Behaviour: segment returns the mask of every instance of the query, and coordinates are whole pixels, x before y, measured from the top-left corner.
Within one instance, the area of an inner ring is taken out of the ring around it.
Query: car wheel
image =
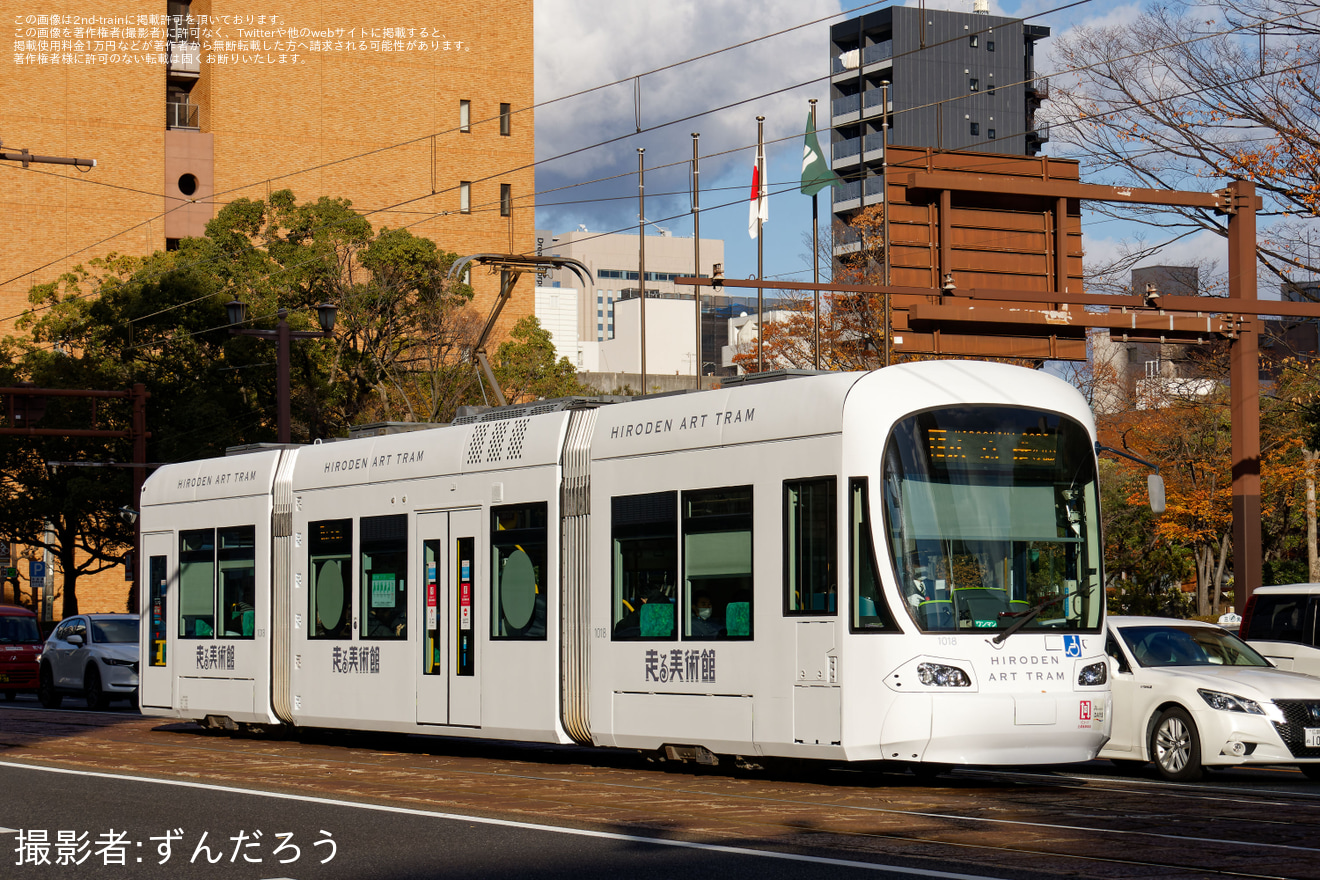
[[[1161,776],[1172,781],[1193,781],[1201,778],[1202,772],[1199,736],[1191,716],[1181,707],[1173,707],[1160,714],[1151,737],[1150,753]]]
[[[84,694],[88,709],[101,710],[108,706],[109,700],[105,692],[103,691],[99,674],[95,666],[89,666],[85,672],[84,681]]]
[[[1315,780],[1320,780],[1320,764],[1303,764],[1298,765],[1298,769],[1309,778]]]
[[[41,705],[48,709],[59,709],[62,702],[62,697],[55,688],[52,673],[48,665],[42,665],[39,673],[38,698]]]

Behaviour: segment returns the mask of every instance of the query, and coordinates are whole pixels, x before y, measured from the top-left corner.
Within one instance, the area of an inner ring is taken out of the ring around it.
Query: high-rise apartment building
[[[828,123],[818,119],[817,128],[832,128],[832,167],[846,182],[833,190],[833,213],[840,221],[881,200],[886,128],[890,145],[1035,156],[1049,136],[1047,126],[1036,121],[1035,112],[1048,96],[1048,82],[1035,71],[1034,43],[1050,34],[1049,28],[981,12],[964,13],[905,6],[892,6],[832,26],[829,56],[831,79]],[[978,8],[985,9],[985,0],[977,0]]]
[[[405,228],[457,253],[529,251],[534,237],[532,0],[495,4],[409,0],[118,0],[0,0],[0,12],[11,32],[0,93],[0,137],[8,150],[96,159],[94,170],[0,162],[0,213],[7,227],[0,256],[0,320],[21,312],[31,285],[52,280],[72,266],[109,253],[146,254],[202,232],[206,223],[226,202],[288,188],[303,202],[323,196],[347,199],[377,227]],[[502,330],[533,309],[529,285],[502,314]],[[483,313],[498,287],[497,279],[477,270],[472,277]]]

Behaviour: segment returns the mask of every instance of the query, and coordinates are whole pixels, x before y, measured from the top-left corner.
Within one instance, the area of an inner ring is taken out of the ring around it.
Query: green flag
[[[842,186],[842,179],[833,172],[823,155],[818,141],[814,124],[813,114],[809,113],[805,135],[801,183],[801,192],[806,195],[814,195],[827,186]]]

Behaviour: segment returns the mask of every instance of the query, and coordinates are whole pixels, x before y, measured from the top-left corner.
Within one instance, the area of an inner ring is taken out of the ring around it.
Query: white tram
[[[1108,737],[1110,712],[1102,631],[1104,601],[1093,420],[1079,393],[1050,375],[1004,365],[941,361],[890,367],[879,372],[818,375],[604,405],[506,407],[446,427],[254,452],[160,468],[142,491],[142,712],[220,726],[314,726],[650,749],[707,761],[715,754],[954,764],[1056,763],[1091,759]]]

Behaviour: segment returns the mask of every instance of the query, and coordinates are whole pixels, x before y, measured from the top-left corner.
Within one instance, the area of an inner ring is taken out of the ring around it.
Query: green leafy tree
[[[595,394],[594,390],[579,384],[575,368],[567,358],[555,359],[555,350],[549,332],[543,329],[535,316],[526,316],[516,323],[510,334],[511,339],[501,344],[497,349],[492,367],[509,403],[573,396]]]

